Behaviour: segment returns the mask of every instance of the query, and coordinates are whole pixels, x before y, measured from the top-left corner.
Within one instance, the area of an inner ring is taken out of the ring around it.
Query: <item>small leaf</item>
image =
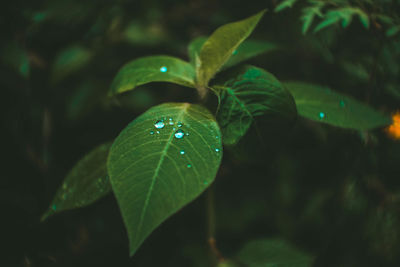
[[[131,255],[133,255],[142,243],[153,230],[165,220],[184,206],[196,198],[213,182],[220,164],[222,153],[221,135],[217,124],[211,113],[202,106],[185,103],[167,103],[153,107],[130,123],[119,135],[112,146],[108,161],[108,169],[113,189],[116,196],[129,237]]]
[[[126,91],[131,90],[140,85],[152,82],[169,82],[189,87],[194,87],[194,82],[195,72],[193,67],[189,63],[174,57],[166,56],[148,56],[150,57],[145,57],[134,60],[128,63],[121,68],[115,78],[111,86],[110,95],[118,94]]]
[[[359,14],[358,12],[360,21],[361,22],[363,26],[367,29],[369,28],[369,19],[368,15],[364,13],[364,12],[360,10]]]
[[[303,15],[301,17],[302,22],[303,20],[302,33],[305,35],[310,27],[313,21],[316,16],[321,17],[323,17],[321,10],[324,7],[325,3],[321,2],[315,2],[313,6],[305,8],[302,11]]]
[[[62,185],[58,190],[51,204],[49,209],[42,217],[42,221],[43,221],[52,214],[67,210],[88,206],[111,192],[111,187],[107,173],[106,163],[111,143],[105,143],[95,148],[80,160],[71,170],[66,177]]]
[[[240,44],[250,35],[261,18],[266,11],[266,9],[246,19],[236,22],[227,24],[217,29],[208,39],[204,44],[200,52],[199,61],[200,65],[197,71],[197,84],[201,87],[206,87],[209,81],[221,68],[229,59]]]
[[[391,37],[395,35],[399,32],[400,32],[400,25],[396,25],[391,27],[386,31],[386,35],[387,37]]]
[[[241,250],[238,255],[239,260],[245,264],[250,267],[274,266],[285,267],[307,267],[312,266],[313,258],[307,254],[297,249],[283,240],[279,239],[261,239],[248,242]]]
[[[275,11],[276,13],[281,11],[287,8],[291,8],[297,1],[298,0],[284,0],[274,9],[274,13]]]
[[[293,119],[296,115],[296,107],[292,96],[280,83],[273,75],[259,68],[251,66],[247,66],[240,69],[235,73],[221,86],[214,86],[222,91],[220,109],[218,113],[217,119],[222,130],[224,144],[233,145],[237,143],[246,133],[256,117],[275,114],[283,115],[283,117]]]
[[[226,69],[237,65],[242,62],[262,54],[273,51],[278,49],[278,45],[270,42],[253,40],[246,40],[239,45],[237,49],[233,51],[232,55],[226,63],[222,67],[222,69]],[[198,55],[203,45],[207,39],[206,37],[198,37],[192,41],[189,45],[189,54],[190,60],[195,66],[195,55]]]
[[[56,58],[52,68],[52,82],[58,82],[78,71],[82,68],[88,64],[93,55],[89,50],[84,47],[80,46],[73,46],[67,48],[59,53]]]
[[[288,90],[292,93],[296,103],[297,109],[300,115],[313,120],[329,124],[340,127],[361,130],[371,129],[388,125],[392,122],[389,116],[384,115],[368,106],[361,103],[352,97],[346,96],[331,90],[327,87],[299,82],[286,82],[284,84]]]

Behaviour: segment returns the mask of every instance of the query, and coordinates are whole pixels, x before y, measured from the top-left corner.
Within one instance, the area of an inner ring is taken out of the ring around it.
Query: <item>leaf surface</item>
[[[132,256],[142,243],[154,229],[170,216],[197,197],[213,182],[220,164],[222,154],[221,135],[217,124],[211,113],[202,106],[185,103],[166,103],[150,109],[130,123],[119,135],[112,146],[108,162],[108,168],[113,189],[119,204],[130,242],[130,251]]]
[[[387,125],[391,123],[390,117],[383,114],[351,97],[338,93],[326,87],[300,82],[286,82],[284,84],[294,97],[299,114],[309,119],[329,124],[340,127],[361,130],[371,129]]]
[[[238,254],[238,257],[240,261],[250,267],[273,267],[277,266],[282,267],[307,267],[312,266],[313,258],[307,254],[303,252],[298,250],[289,244],[285,241],[280,239],[261,239],[259,240],[254,240],[247,243]]]
[[[214,86],[221,91],[221,103],[217,118],[223,134],[223,141],[225,144],[232,145],[237,143],[241,137],[245,135],[251,125],[255,120],[256,117],[275,114],[283,115],[284,117],[293,119],[296,115],[296,107],[292,96],[273,75],[262,69],[251,66],[245,66],[232,74],[222,86]]]
[[[202,47],[199,57],[199,66],[197,70],[197,84],[201,87],[206,87],[211,78],[214,76],[229,59],[240,44],[250,35],[265,12],[264,10],[246,19],[240,21],[227,24],[220,27],[209,37]]]
[[[83,207],[91,204],[103,197],[111,192],[111,185],[108,178],[106,166],[108,153],[112,143],[105,143],[95,148],[82,158],[71,170],[66,177],[61,186],[56,193],[48,211],[42,216],[42,221],[51,215],[63,211]]]
[[[152,56],[139,58],[128,63],[121,68],[113,81],[111,86],[110,95],[118,94],[133,89],[138,86],[152,82],[169,82],[189,87],[194,87],[194,83],[195,71],[191,64],[180,59],[168,56],[164,56]]]

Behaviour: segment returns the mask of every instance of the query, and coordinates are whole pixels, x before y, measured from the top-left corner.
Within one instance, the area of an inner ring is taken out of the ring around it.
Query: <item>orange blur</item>
[[[388,135],[394,139],[400,139],[400,111],[399,111],[392,115],[392,117],[393,123],[385,129]]]

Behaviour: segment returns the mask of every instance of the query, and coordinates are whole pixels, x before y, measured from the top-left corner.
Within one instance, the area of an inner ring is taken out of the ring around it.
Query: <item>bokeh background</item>
[[[400,108],[399,65],[400,44],[398,37],[387,37],[383,28],[373,24],[366,30],[356,18],[345,30],[339,24],[317,33],[302,34],[301,11],[305,1],[283,12],[273,13],[278,1],[201,0],[91,1],[51,0],[19,1],[2,2],[0,10],[0,108],[2,147],[0,155],[1,168],[0,187],[0,266],[7,266],[211,266],[206,238],[206,216],[204,195],[164,222],[147,240],[133,258],[129,257],[128,240],[115,198],[111,195],[89,207],[56,215],[41,224],[40,219],[69,169],[86,153],[99,144],[113,139],[130,121],[150,107],[168,101],[197,101],[196,92],[173,84],[161,83],[149,84],[116,98],[108,98],[107,93],[113,78],[124,63],[142,56],[165,54],[187,59],[187,44],[196,37],[209,35],[220,25],[247,17],[265,8],[269,9],[251,37],[278,45],[279,50],[254,58],[250,63],[268,70],[281,80],[301,80],[329,86],[389,114]],[[301,250],[315,257],[315,266],[400,266],[400,142],[388,137],[382,128],[367,132],[345,130],[299,118],[293,125],[267,124],[261,125],[263,144],[249,133],[237,147],[225,148],[223,161],[216,182],[217,243],[225,258],[233,258],[248,240],[261,238],[283,238]],[[398,15],[398,8],[382,10],[392,16]],[[209,105],[215,104],[211,98]]]

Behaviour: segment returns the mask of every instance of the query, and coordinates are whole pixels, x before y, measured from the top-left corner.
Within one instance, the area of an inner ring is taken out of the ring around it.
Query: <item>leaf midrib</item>
[[[151,179],[152,179],[148,192],[147,191],[145,202],[141,213],[137,230],[140,234],[145,214],[147,210],[147,208],[153,189],[154,186],[158,176],[159,171],[166,156],[168,150],[172,142],[174,135],[172,130],[170,136],[165,145],[161,153],[160,159],[155,170],[154,174]],[[178,114],[178,121],[182,120],[182,116],[186,111],[189,106],[189,104],[184,104],[181,111]]]

